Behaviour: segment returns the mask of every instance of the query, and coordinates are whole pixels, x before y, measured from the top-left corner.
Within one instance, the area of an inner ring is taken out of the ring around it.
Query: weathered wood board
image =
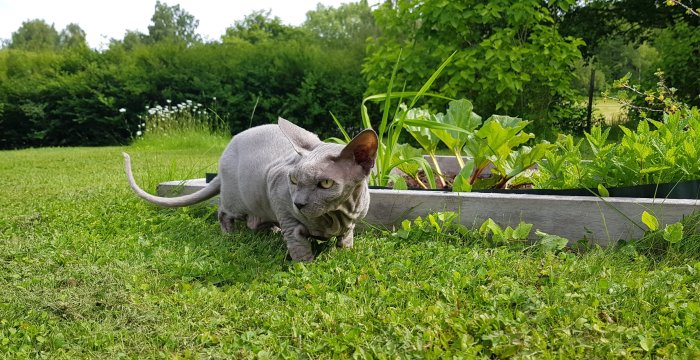
[[[561,236],[573,241],[585,238],[604,246],[612,244],[621,239],[627,240],[641,237],[645,228],[641,221],[641,215],[645,210],[656,216],[661,225],[677,222],[684,217],[700,210],[700,200],[629,198],[606,198],[570,196],[532,195],[487,193],[461,193],[430,191],[370,189],[371,199],[369,212],[365,220],[367,224],[389,228],[398,225],[405,219],[413,219],[437,211],[453,211],[459,214],[460,222],[467,226],[479,226],[489,217],[502,226],[515,226],[521,221],[533,224],[534,229]],[[184,181],[172,181],[159,184],[157,191],[159,195],[166,196],[191,193],[205,186],[204,178]]]

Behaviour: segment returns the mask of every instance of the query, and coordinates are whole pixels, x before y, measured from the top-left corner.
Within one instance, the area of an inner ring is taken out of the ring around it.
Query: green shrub
[[[360,115],[357,106],[367,85],[360,74],[361,60],[357,54],[344,49],[326,49],[319,42],[295,40],[281,41],[271,40],[254,45],[243,42],[232,44],[213,43],[190,46],[174,42],[126,45],[114,42],[105,52],[80,49],[57,52],[33,52],[0,48],[0,149],[45,146],[98,145],[122,144],[131,141],[139,130],[140,116],[146,114],[147,108],[170,101],[180,104],[189,100],[218,115],[218,120],[224,121],[231,132],[239,132],[251,126],[274,122],[281,116],[308,128],[325,137],[337,134],[330,112],[347,123],[359,123]]]
[[[582,135],[586,131],[590,129],[593,124],[603,124],[605,119],[602,115],[594,111],[591,116],[591,121],[589,122],[587,118],[587,104],[584,102],[578,102],[569,100],[565,100],[555,105],[550,113],[551,118],[553,118],[553,126],[562,132],[569,134]]]

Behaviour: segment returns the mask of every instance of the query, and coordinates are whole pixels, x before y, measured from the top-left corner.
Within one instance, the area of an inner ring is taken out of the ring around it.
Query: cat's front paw
[[[308,262],[314,259],[313,249],[308,237],[309,236],[308,231],[305,226],[299,224],[289,225],[283,228],[284,236],[289,254],[294,261],[304,261]]]
[[[354,233],[352,229],[342,236],[338,238],[336,243],[336,247],[341,248],[348,248],[348,249],[353,247],[354,239]]]
[[[314,260],[314,256],[310,246],[308,250],[302,246],[296,246],[294,247],[288,247],[289,254],[293,261],[297,261],[310,262]]]

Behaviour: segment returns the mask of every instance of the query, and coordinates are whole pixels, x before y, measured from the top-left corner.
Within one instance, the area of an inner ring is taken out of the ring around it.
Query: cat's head
[[[330,211],[337,210],[342,203],[346,201],[359,186],[365,186],[369,173],[374,165],[377,153],[378,141],[376,133],[370,129],[364,130],[354,138],[346,145],[324,143],[314,134],[285,120],[280,117],[278,124],[281,130],[291,143],[297,153],[301,155],[298,161],[290,171],[288,182],[293,203],[297,211],[308,217],[318,217]]]

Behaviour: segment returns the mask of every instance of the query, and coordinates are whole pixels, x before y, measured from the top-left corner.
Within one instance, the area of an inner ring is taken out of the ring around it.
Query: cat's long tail
[[[146,192],[137,185],[132,173],[130,157],[127,153],[123,152],[125,163],[125,170],[129,184],[135,193],[140,197],[150,202],[160,206],[169,207],[181,207],[195,204],[211,198],[219,194],[220,192],[220,181],[219,177],[214,178],[206,187],[194,193],[177,197],[162,197],[153,195]]]

